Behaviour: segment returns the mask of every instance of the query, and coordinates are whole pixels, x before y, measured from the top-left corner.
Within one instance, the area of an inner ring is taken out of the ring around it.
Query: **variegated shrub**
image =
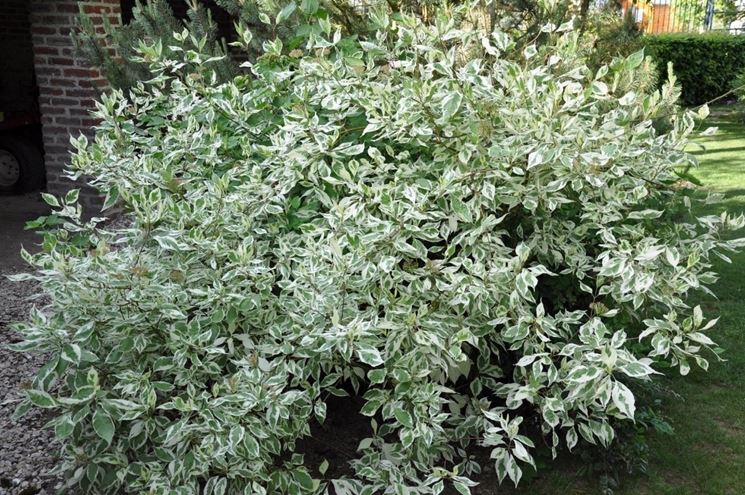
[[[677,172],[695,162],[683,149],[694,126],[693,114],[672,115],[677,92],[670,84],[654,95],[630,92],[644,55],[637,53],[592,73],[584,64],[575,32],[548,27],[551,43],[517,49],[508,35],[467,29],[445,14],[431,25],[378,12],[371,16],[378,30],[368,38],[341,38],[322,18],[301,50],[267,42],[264,55],[231,83],[215,86],[204,73],[178,77],[182,61],[160,60],[158,45],[143,49],[158,76],[125,97],[117,92],[103,98],[95,143],[79,139],[72,166],[124,212],[125,222],[82,221],[75,193],[48,202],[59,207],[40,254],[28,257],[50,302],[19,327],[26,339],[18,349],[48,352],[49,363],[40,371],[21,410],[33,405],[55,409],[53,426],[64,447],[60,468],[81,490],[92,493],[205,494],[439,494],[447,485],[467,494],[479,470],[474,449],[489,449],[499,477],[518,483],[538,440],[560,450],[583,441],[611,445],[616,424],[635,418],[634,383],[651,379],[667,363],[687,374],[691,363],[706,367],[705,354],[718,350],[707,334],[713,324],[686,297],[716,280],[709,259],[739,246],[721,233],[743,226],[743,219],[726,215],[693,219],[689,203],[699,197],[679,187]],[[305,466],[295,443],[326,417],[328,396],[363,396],[360,414],[371,418],[373,436],[362,439],[348,478],[325,480],[325,466]],[[196,51],[183,53],[190,63],[210,64]]]

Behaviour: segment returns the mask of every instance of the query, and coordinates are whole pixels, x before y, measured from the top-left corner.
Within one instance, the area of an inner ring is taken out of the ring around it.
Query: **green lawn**
[[[624,478],[622,487],[615,491],[615,495],[696,495],[745,494],[745,252],[732,256],[732,264],[717,261],[716,268],[722,277],[713,290],[719,299],[702,296],[698,300],[708,315],[721,315],[721,320],[710,335],[726,350],[724,362],[712,362],[708,373],[696,368],[686,377],[670,376],[663,379],[663,383],[680,394],[680,398],[668,397],[663,400],[662,410],[675,428],[675,435],[652,435],[651,440],[648,474],[635,474]],[[725,208],[732,212],[745,212],[745,125],[732,107],[714,108],[706,123],[721,129],[716,135],[697,139],[707,149],[694,151],[702,165],[692,173],[703,182],[705,189],[725,193],[724,205],[700,207],[699,214],[715,214]],[[597,483],[576,473],[579,461],[565,458],[558,467],[521,486],[515,493],[524,494],[595,494],[599,492]],[[745,115],[745,109],[739,107],[739,115]]]
[[[712,363],[708,372],[696,369],[687,378],[672,377],[667,380],[671,387],[681,394],[683,400],[670,400],[664,404],[664,410],[673,422],[676,432],[674,436],[653,438],[648,477],[629,480],[621,494],[745,494],[745,252],[733,255],[731,265],[719,260],[715,267],[722,277],[713,289],[719,299],[701,298],[702,307],[710,314],[720,314],[721,318],[712,335],[725,350],[726,362]],[[714,108],[707,124],[720,127],[716,135],[699,139],[707,149],[696,151],[701,165],[693,174],[703,182],[705,188],[726,194],[724,204],[701,208],[699,214],[717,214],[724,208],[732,212],[745,213],[745,126],[742,122],[745,110],[728,107]]]

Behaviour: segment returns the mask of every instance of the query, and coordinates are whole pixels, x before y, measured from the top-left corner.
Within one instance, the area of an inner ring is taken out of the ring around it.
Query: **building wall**
[[[70,34],[74,28],[81,5],[97,25],[103,25],[103,16],[107,16],[112,24],[120,23],[120,0],[27,0],[37,85],[38,86],[48,191],[55,194],[63,193],[71,188],[81,186],[72,183],[63,176],[63,170],[69,162],[71,148],[69,135],[90,134],[95,121],[90,114],[97,92],[105,88],[107,84],[98,71],[90,68],[75,53]],[[4,2],[17,0],[0,0]]]

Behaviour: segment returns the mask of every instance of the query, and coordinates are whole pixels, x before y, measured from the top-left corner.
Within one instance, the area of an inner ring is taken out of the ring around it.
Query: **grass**
[[[614,495],[737,495],[745,493],[745,251],[732,256],[732,264],[717,260],[715,268],[722,276],[713,289],[718,298],[701,296],[698,301],[708,315],[721,315],[721,320],[710,335],[726,350],[724,362],[712,362],[708,372],[694,368],[686,378],[672,375],[663,379],[663,384],[678,393],[681,397],[666,397],[662,403],[662,411],[675,428],[675,435],[651,435],[649,466],[646,474],[634,474],[622,479],[622,486],[614,491]],[[724,204],[699,207],[698,215],[715,214],[724,209],[734,213],[745,213],[745,123],[741,121],[745,111],[742,107],[717,107],[706,123],[720,128],[716,135],[697,139],[706,149],[692,151],[700,159],[700,167],[692,173],[703,182],[704,188],[725,194]],[[599,494],[598,484],[576,473],[579,461],[570,459],[548,473],[522,486],[516,494]]]
[[[741,252],[733,256],[731,265],[718,260],[715,268],[722,276],[713,289],[718,298],[701,298],[700,303],[707,313],[721,315],[720,321],[712,335],[725,350],[725,362],[713,363],[708,372],[694,370],[689,377],[671,377],[666,380],[683,398],[663,405],[674,425],[676,435],[652,438],[649,476],[632,480],[620,493],[661,494],[745,494],[745,310],[745,253]],[[724,204],[700,207],[699,214],[715,214],[724,209],[734,213],[745,213],[745,123],[741,122],[745,111],[742,107],[720,107],[713,110],[710,124],[720,127],[717,135],[699,139],[706,149],[694,152],[702,163],[694,173],[708,190],[725,194]]]

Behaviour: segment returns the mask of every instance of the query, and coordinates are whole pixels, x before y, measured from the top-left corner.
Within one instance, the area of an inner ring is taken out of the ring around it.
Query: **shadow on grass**
[[[701,143],[706,149],[702,149],[692,150],[690,153],[700,158],[709,156],[714,154],[727,153],[741,151],[745,151],[745,145],[741,146],[712,148],[709,146],[706,146],[712,144],[708,142],[706,143]],[[742,160],[739,164],[743,165]]]

